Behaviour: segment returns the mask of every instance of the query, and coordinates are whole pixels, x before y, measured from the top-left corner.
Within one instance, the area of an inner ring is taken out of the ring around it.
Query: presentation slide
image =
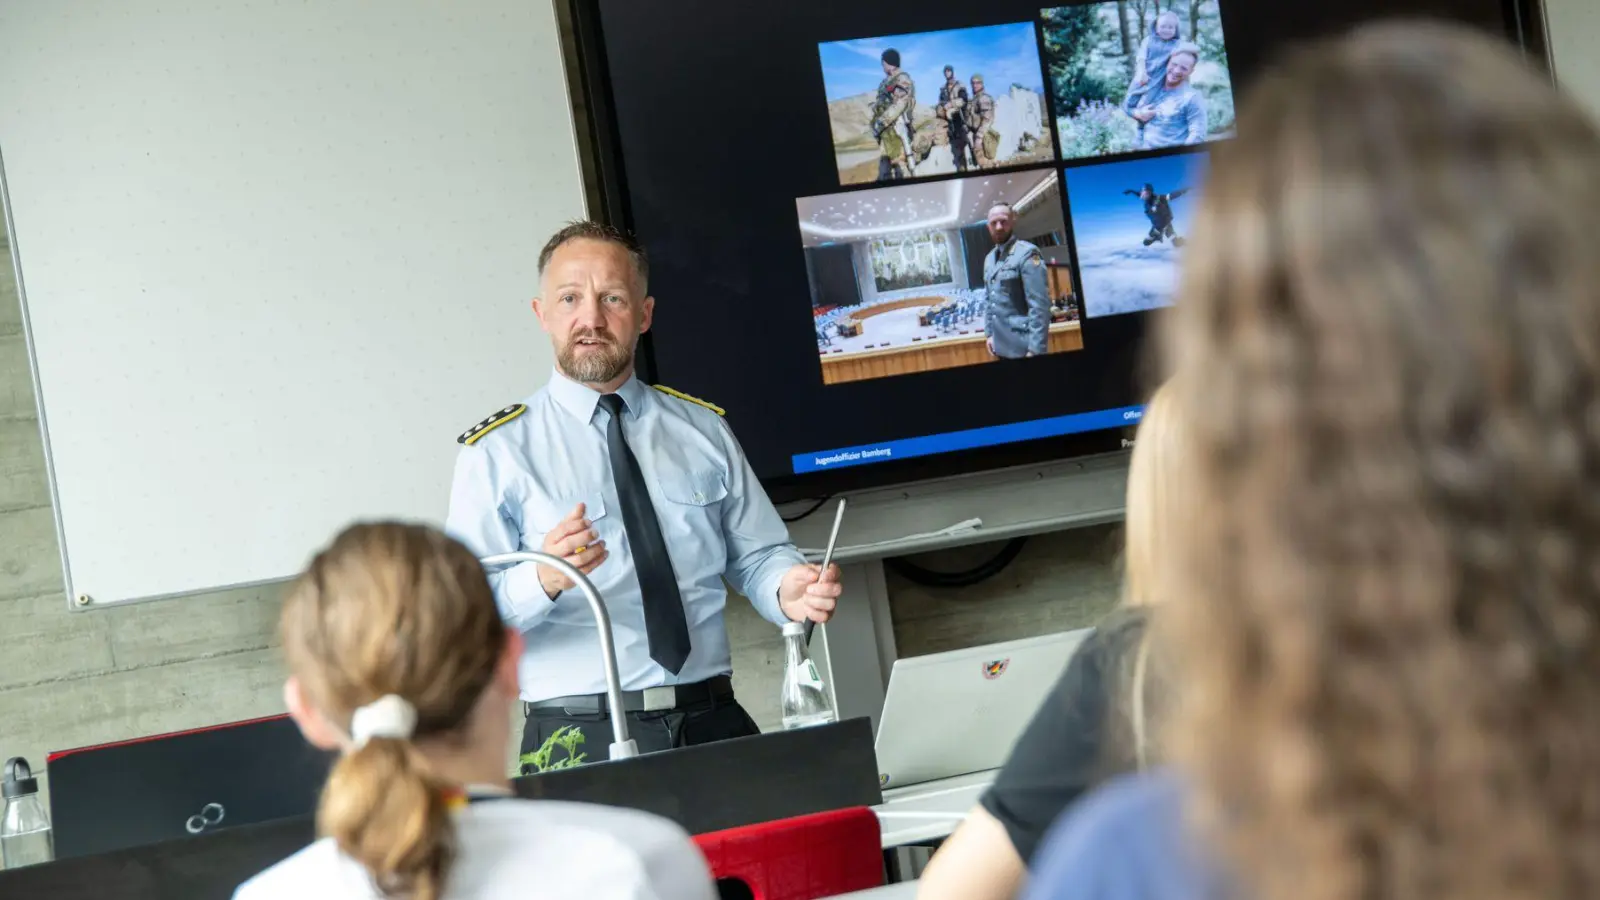
[[[822,381],[827,384],[916,373],[992,362],[1007,356],[1026,356],[1028,339],[1035,336],[1043,354],[1082,350],[1077,299],[1073,289],[1057,172],[1051,169],[1008,175],[994,175],[799,199],[797,204]],[[990,275],[1001,284],[1000,247],[1038,247],[1038,253],[1015,262],[1017,293],[988,289]]]
[[[1187,153],[1067,169],[1067,183],[1072,200],[1071,215],[1084,294],[1085,314],[1092,317],[1147,311],[1170,304],[1176,287],[1181,250],[1195,209],[1200,200],[1205,154]]]
[[[1503,0],[1353,0],[1305,5],[1272,0],[1113,0],[1052,5],[1026,0],[750,4],[745,0],[586,0],[604,50],[607,179],[617,200],[610,213],[638,234],[651,254],[655,312],[648,351],[657,381],[722,406],[758,475],[781,494],[804,497],[813,473],[868,466],[882,482],[1123,447],[1149,388],[1146,334],[1177,297],[1180,266],[1203,199],[1208,161],[1234,134],[1236,97],[1282,47],[1382,15],[1444,14],[1505,35],[1512,15]]]
[[[930,177],[995,166],[1049,162],[1056,156],[1049,122],[1035,23],[1028,22],[823,43],[819,48],[829,118],[841,184]]]
[[[1165,8],[1118,0],[1058,7],[1040,12],[1062,160],[1071,160],[1195,145],[1229,136],[1234,125],[1234,100],[1220,13],[1217,3],[1168,3]]]

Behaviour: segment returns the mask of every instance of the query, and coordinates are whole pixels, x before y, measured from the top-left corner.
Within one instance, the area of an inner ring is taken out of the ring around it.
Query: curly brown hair
[[[1585,898],[1600,893],[1600,156],[1595,126],[1539,72],[1492,39],[1441,26],[1387,25],[1304,51],[1261,80],[1239,117],[1239,138],[1216,149],[1165,348],[1193,446],[1191,487],[1206,513],[1173,530],[1169,559],[1186,592],[1163,622],[1184,691],[1164,750],[1190,771],[1211,828],[1254,897],[1317,900]]]

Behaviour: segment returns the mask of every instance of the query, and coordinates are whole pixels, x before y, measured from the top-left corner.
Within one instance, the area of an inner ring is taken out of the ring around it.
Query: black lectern
[[[857,720],[668,751],[515,779],[516,793],[527,798],[593,802],[645,810],[672,819],[694,834],[844,807],[880,804],[881,796],[870,721]],[[58,900],[165,900],[176,897],[206,900],[228,900],[239,883],[312,841],[315,826],[307,816],[204,833],[198,836],[0,872],[0,897],[47,897]]]

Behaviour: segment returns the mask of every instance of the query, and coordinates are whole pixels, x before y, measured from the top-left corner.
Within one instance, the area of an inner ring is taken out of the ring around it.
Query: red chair
[[[877,816],[865,806],[812,814],[708,833],[695,838],[722,890],[732,881],[748,888],[752,900],[813,900],[881,886],[884,882],[880,827]]]

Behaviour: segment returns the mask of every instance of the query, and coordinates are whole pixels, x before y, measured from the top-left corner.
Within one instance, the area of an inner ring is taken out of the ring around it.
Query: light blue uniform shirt
[[[731,656],[722,616],[727,596],[724,577],[770,622],[785,623],[776,592],[785,571],[804,562],[725,421],[711,409],[655,391],[632,378],[617,391],[625,403],[623,430],[647,483],[683,599],[692,651],[678,676],[672,675],[650,658],[639,585],[623,521],[605,437],[610,415],[600,406],[598,393],[554,371],[547,386],[526,401],[528,410],[460,451],[455,470],[446,530],[481,557],[516,550],[539,550],[546,534],[581,501],[610,556],[588,576],[602,595],[611,616],[623,690],[637,690],[731,674]],[[526,648],[519,667],[522,698],[531,701],[605,691],[597,626],[580,589],[571,588],[550,601],[539,584],[535,563],[524,563],[489,576],[503,618],[526,635]]]

